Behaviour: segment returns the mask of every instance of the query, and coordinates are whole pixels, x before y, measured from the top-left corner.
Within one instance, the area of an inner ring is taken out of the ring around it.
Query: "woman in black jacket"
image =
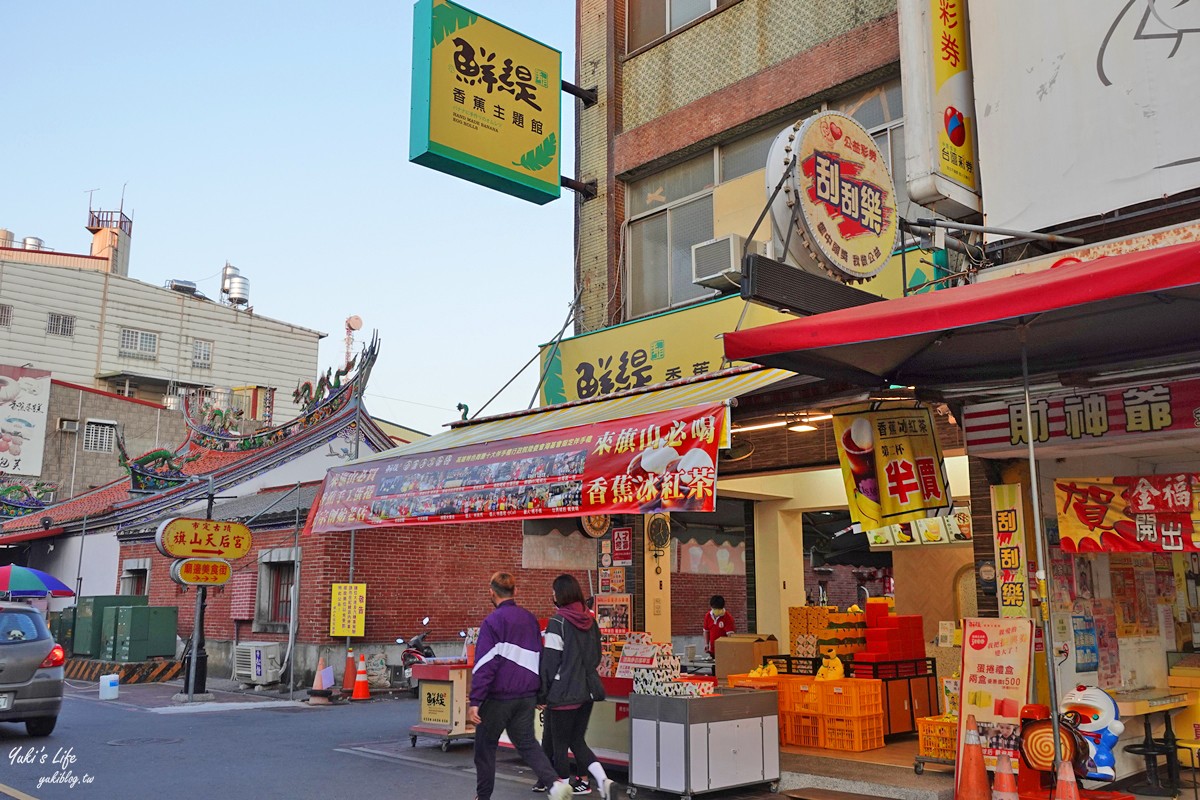
[[[592,777],[603,800],[612,800],[614,785],[584,739],[594,702],[605,698],[597,670],[600,660],[600,634],[595,619],[586,608],[580,583],[571,575],[563,573],[553,581],[554,603],[558,611],[548,622],[540,665],[541,687],[539,702],[545,705],[554,751],[553,763],[559,776],[566,780],[569,776],[568,749],[573,753],[581,772],[585,767]]]

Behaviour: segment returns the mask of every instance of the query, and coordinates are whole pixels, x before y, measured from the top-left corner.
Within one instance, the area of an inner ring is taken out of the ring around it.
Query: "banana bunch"
[[[778,670],[776,666],[773,662],[768,662],[768,664],[752,669],[748,674],[749,677],[773,677],[778,675]]]
[[[863,609],[858,605],[854,604],[847,609],[847,613],[863,613]]]

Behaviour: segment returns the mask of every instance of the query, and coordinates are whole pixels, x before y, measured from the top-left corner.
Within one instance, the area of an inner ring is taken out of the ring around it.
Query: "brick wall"
[[[852,573],[855,567],[848,565],[830,565],[834,572],[828,579],[827,592],[827,604],[837,606],[843,610],[856,603],[861,606],[862,602],[857,589],[858,583]],[[806,590],[814,605],[817,601],[819,578],[813,571],[810,561],[806,560],[804,569]],[[884,583],[881,575],[879,579],[868,581],[864,584],[873,598],[884,595]]]
[[[672,634],[676,636],[694,636],[703,634],[703,619],[708,610],[711,596],[715,594],[723,595],[726,601],[726,607],[733,616],[737,632],[747,631],[746,576],[728,575],[707,575],[688,573],[674,573],[671,578]]]

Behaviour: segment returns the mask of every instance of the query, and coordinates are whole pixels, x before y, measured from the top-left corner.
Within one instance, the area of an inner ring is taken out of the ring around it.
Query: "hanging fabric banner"
[[[833,430],[852,520],[867,532],[891,525],[949,514],[952,506],[946,469],[929,409],[911,403],[877,402],[836,408],[833,412]]]
[[[1061,478],[1054,480],[1055,498],[1062,549],[1066,552],[1198,552],[1200,548],[1192,513],[1194,503],[1193,488],[1197,476],[1192,473],[1086,478]]]
[[[462,447],[383,459],[329,470],[312,527],[316,533],[428,523],[683,511],[714,511],[717,451],[727,439],[727,408],[723,402],[635,416]]]

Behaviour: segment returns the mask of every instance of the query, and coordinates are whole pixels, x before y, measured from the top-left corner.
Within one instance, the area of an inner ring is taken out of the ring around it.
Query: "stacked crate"
[[[781,744],[808,747],[821,747],[821,711],[819,682],[811,675],[789,675],[778,675],[777,690],[779,694],[780,728]]]
[[[852,752],[858,752],[884,747],[884,725],[882,681],[870,679],[850,679],[819,682],[821,709],[821,741],[824,748]]]

